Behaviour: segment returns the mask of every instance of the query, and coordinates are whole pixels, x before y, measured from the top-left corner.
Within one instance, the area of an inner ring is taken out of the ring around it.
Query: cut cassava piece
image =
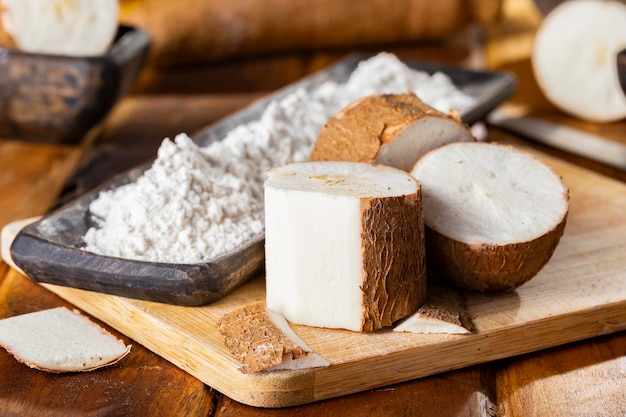
[[[410,170],[418,159],[429,150],[450,142],[467,141],[475,141],[470,130],[460,122],[458,114],[445,115],[422,102],[414,93],[374,95],[367,96],[352,103],[330,118],[321,131],[315,143],[310,158],[313,162],[328,160],[376,163],[392,166],[406,171]]]
[[[569,207],[569,192],[561,178],[542,162],[526,153],[508,146],[476,142],[450,144],[431,151],[417,162],[412,172],[422,185],[428,264],[439,275],[466,289],[477,290],[513,290],[535,276],[551,257],[564,231]]]
[[[420,184],[406,172],[382,165],[348,162],[303,162],[270,169],[265,184],[266,306],[294,323],[327,328],[341,328],[357,331],[375,331],[413,313],[423,301],[426,291],[424,238]]]
[[[283,316],[268,310],[261,304],[243,307],[225,315],[217,322],[220,333],[224,338],[225,345],[242,364],[241,371],[247,373],[284,369],[300,369],[323,366],[329,366],[328,362],[315,353],[311,349],[291,328]]]
[[[473,328],[471,317],[468,312],[464,298],[458,291],[445,284],[429,282],[426,298],[424,302],[414,314],[408,317],[394,327],[393,331],[399,332],[422,333],[453,334],[468,334],[472,332]]]
[[[63,306],[7,318],[0,320],[0,345],[15,356],[17,360],[33,368],[50,372],[68,372],[89,371],[116,363],[130,352],[131,346],[127,346],[121,341],[81,314],[71,311]]]
[[[92,56],[104,54],[112,43],[117,32],[119,7],[118,0],[1,0],[2,11],[1,20],[4,31],[9,34],[18,49],[26,52],[73,56]]]
[[[532,54],[532,67],[539,86],[549,100],[562,110],[577,117],[597,122],[610,122],[626,118],[626,96],[620,87],[617,69],[617,53],[626,47],[626,4],[616,0],[571,0],[563,3],[549,13],[542,22],[536,33]]]

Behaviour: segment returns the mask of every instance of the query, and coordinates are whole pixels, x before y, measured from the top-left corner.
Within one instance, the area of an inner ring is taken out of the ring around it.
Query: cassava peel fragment
[[[468,334],[472,332],[473,328],[472,321],[465,304],[465,301],[461,293],[450,287],[442,283],[429,282],[426,299],[414,314],[404,320],[393,329],[393,331],[400,332],[423,333],[452,334]]]
[[[0,345],[15,356],[17,360],[33,368],[45,371],[58,373],[63,372],[89,371],[113,364],[119,361],[130,352],[131,346],[127,346],[121,341],[79,313],[71,311],[64,307],[60,307],[21,315],[0,320]]]
[[[265,188],[266,238],[266,305],[295,323],[328,328],[342,328],[355,331],[374,331],[391,325],[396,321],[413,313],[422,302],[426,292],[424,237],[420,188],[418,182],[405,172],[387,166],[348,162],[308,162],[289,165],[269,170]]]
[[[258,304],[243,307],[225,315],[219,320],[218,325],[220,333],[224,338],[224,343],[229,350],[242,364],[241,371],[245,373],[253,373],[265,370],[290,369],[299,369],[318,366],[328,366],[328,362],[315,353],[293,332],[284,318],[277,314],[267,310],[262,304]]]
[[[428,264],[439,275],[466,289],[475,290],[513,290],[534,277],[547,263],[557,246],[564,231],[569,207],[569,192],[561,178],[547,166],[533,156],[508,146],[476,142],[450,144],[431,151],[416,163],[411,173],[422,183]]]
[[[450,142],[475,140],[468,128],[460,122],[457,111],[448,116],[423,103],[414,93],[401,94],[373,95],[365,97],[352,103],[343,109],[335,116],[330,118],[321,131],[315,143],[310,157],[310,161],[319,161],[330,160],[375,163],[380,163],[408,171],[421,156],[431,149]]]

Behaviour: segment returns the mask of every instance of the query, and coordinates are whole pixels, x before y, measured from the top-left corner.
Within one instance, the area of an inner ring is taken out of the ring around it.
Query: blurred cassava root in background
[[[501,10],[501,0],[365,0],[357,2],[350,0],[311,0],[307,1],[263,0],[234,1],[230,0],[121,0],[120,22],[140,26],[149,32],[152,38],[151,63],[156,66],[163,67],[217,61],[224,59],[280,52],[381,44],[402,41],[441,39],[465,28],[471,23],[489,24],[498,18]]]

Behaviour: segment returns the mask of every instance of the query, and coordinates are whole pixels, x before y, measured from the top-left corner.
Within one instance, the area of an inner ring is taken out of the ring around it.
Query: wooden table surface
[[[326,416],[343,415],[392,416],[626,416],[626,332],[617,333],[352,395],[288,409],[259,409],[238,403],[214,390],[133,341],[111,329],[117,335],[133,346],[131,354],[117,365],[88,373],[76,374],[50,374],[34,370],[18,363],[4,350],[0,351],[0,416],[7,416],[254,416]],[[335,51],[260,58],[202,68],[182,69],[163,74],[148,70],[142,76],[135,91],[118,105],[106,120],[95,141],[69,146],[35,144],[3,137],[0,141],[0,226],[14,220],[44,213],[56,205],[89,189],[115,173],[152,158],[161,140],[181,132],[192,133],[269,92],[333,62],[349,51]],[[533,80],[528,54],[539,16],[526,1],[505,1],[505,19],[501,24],[486,31],[483,47],[478,49],[463,36],[441,45],[403,44],[386,47],[402,57],[426,59],[513,71],[518,78],[519,88],[512,101],[530,105],[534,114],[597,133],[626,145],[626,121],[604,125],[596,125],[574,120],[560,113],[546,102]],[[0,318],[70,304],[0,262]],[[626,183],[626,172],[577,156],[524,141],[549,153]],[[520,140],[496,129],[488,129],[491,140]]]

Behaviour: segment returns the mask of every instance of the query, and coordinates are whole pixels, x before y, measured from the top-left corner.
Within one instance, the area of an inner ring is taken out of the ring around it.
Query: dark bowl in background
[[[4,138],[60,144],[74,144],[80,142],[90,130],[102,121],[120,98],[131,89],[146,61],[149,50],[150,38],[147,32],[131,26],[120,25],[114,42],[106,55],[82,57],[27,53],[7,48],[0,48],[0,137]]]

